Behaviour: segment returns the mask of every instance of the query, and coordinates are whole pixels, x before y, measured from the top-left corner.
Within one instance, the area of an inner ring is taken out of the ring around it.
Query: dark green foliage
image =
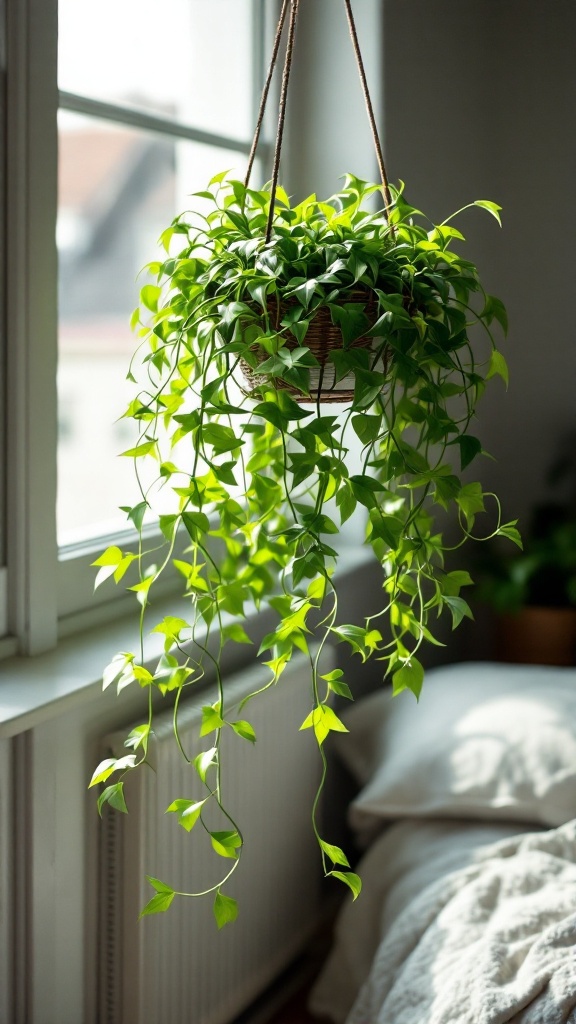
[[[126,415],[139,423],[140,441],[124,455],[134,459],[140,478],[143,463],[157,465],[156,482],[143,486],[142,501],[126,513],[140,532],[162,498],[160,524],[166,546],[139,557],[140,581],[133,586],[145,614],[157,579],[174,563],[191,606],[188,620],[166,619],[154,628],[166,637],[166,654],[155,672],[138,665],[134,655],[121,655],[107,676],[180,694],[200,677],[209,661],[221,687],[218,703],[205,709],[199,739],[209,735],[211,747],[195,751],[193,763],[206,794],[203,803],[180,794],[170,807],[186,830],[204,822],[205,805],[216,802],[224,818],[220,832],[210,831],[215,852],[238,863],[242,836],[221,802],[219,740],[222,729],[232,728],[241,742],[256,739],[250,723],[229,712],[220,671],[223,644],[251,642],[240,623],[251,606],[270,605],[278,622],[260,648],[274,684],[296,650],[311,651],[311,712],[302,727],[313,730],[321,754],[329,731],[345,729],[329,703],[331,692],[352,697],[341,673],[320,677],[318,656],[327,640],[344,643],[363,660],[376,656],[397,692],[409,688],[418,698],[424,675],[418,655],[421,644],[434,641],[433,620],[446,611],[455,627],[470,611],[459,590],[471,582],[466,572],[445,571],[442,526],[448,511],[460,525],[463,540],[472,535],[488,501],[480,485],[459,475],[482,451],[473,424],[477,402],[490,376],[507,377],[506,361],[496,347],[492,327],[507,328],[503,305],[483,291],[474,265],[452,250],[464,237],[446,222],[432,226],[396,190],[388,221],[365,205],[379,188],[348,175],[342,192],[325,203],[312,196],[293,208],[284,190],[278,189],[272,239],[264,239],[271,195],[219,176],[195,199],[207,212],[181,215],[161,236],[167,257],[147,268],[154,280],[141,289],[142,311],[133,317],[143,343],[129,373],[141,383]],[[382,570],[383,608],[369,622],[341,623],[338,613],[336,568],[340,527],[359,507],[365,511],[367,539]],[[338,377],[354,374],[354,400],[345,409],[297,402],[286,388],[310,392],[310,376],[318,364],[305,343],[312,320],[324,309],[341,332],[341,348],[331,356]],[[315,819],[325,870],[359,894],[358,876],[334,868],[348,865],[344,853],[319,837]],[[133,560],[112,547],[98,561],[101,581],[112,575],[118,583]],[[218,926],[234,918],[236,910],[217,884],[213,889]],[[157,891],[145,913],[165,909],[175,893],[153,881]],[[496,520],[480,534],[511,533],[514,524],[501,525],[498,502],[492,499]],[[241,359],[258,371],[259,384],[251,391],[240,369]],[[354,341],[369,334],[372,349],[353,348]],[[186,541],[185,556],[175,558],[175,544],[182,535]],[[499,218],[497,205],[480,200],[476,204]],[[350,456],[351,439],[361,441],[361,458]]]

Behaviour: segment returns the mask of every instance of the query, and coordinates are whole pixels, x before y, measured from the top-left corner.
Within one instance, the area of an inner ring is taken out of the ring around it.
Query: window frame
[[[132,606],[132,599],[107,587],[93,595],[94,572],[89,563],[110,543],[120,543],[126,551],[137,542],[133,533],[119,533],[58,549],[56,527],[57,429],[58,290],[56,235],[58,150],[57,119],[59,108],[177,138],[248,154],[251,142],[200,130],[178,121],[137,109],[58,90],[58,0],[6,0],[7,28],[6,127],[6,255],[6,287],[7,475],[6,528],[7,573],[0,573],[0,638],[3,634],[2,609],[6,610],[5,632],[15,639],[20,654],[33,655],[55,648],[59,637],[117,616]],[[267,45],[278,1],[252,0],[253,54],[251,83],[255,122],[262,83]],[[263,139],[258,153],[266,161],[271,145]],[[14,653],[14,639],[7,644],[3,653]],[[2,601],[2,584],[6,580],[6,598]]]

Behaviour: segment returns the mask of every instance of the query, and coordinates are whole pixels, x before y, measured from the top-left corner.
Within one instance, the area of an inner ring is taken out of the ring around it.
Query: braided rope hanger
[[[300,0],[283,0],[282,7],[274,41],[271,59],[261,99],[256,126],[245,178],[245,186],[248,187],[263,123],[267,101],[278,56],[282,34],[289,6],[291,10],[282,79],[277,130],[272,173],[270,207],[266,232],[266,242],[270,241],[273,223],[275,199],[278,183],[281,151],[284,131],[288,88],[292,65],[296,25]],[[392,202],[381,142],[377,126],[362,57],[353,13],[350,0],[343,0],[352,44],[357,64],[362,89],[376,153],[385,205],[384,214],[386,218]]]

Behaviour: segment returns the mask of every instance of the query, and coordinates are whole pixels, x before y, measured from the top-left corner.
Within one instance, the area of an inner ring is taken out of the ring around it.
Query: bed
[[[382,691],[356,704],[344,717],[351,734],[338,739],[338,751],[361,788],[348,813],[359,844],[367,848],[358,866],[364,885],[359,901],[345,904],[338,920],[333,950],[310,997],[311,1012],[336,1024],[576,1024],[576,669],[473,663],[434,669],[428,673],[419,706],[406,694],[393,699]]]

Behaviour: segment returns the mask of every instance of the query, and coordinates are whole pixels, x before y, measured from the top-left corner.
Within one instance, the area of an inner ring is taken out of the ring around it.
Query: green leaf
[[[364,661],[378,648],[378,644],[382,639],[381,633],[377,630],[370,630],[351,624],[343,624],[336,627],[332,627],[332,632],[341,640],[345,641],[351,646],[354,653],[359,653]]]
[[[146,876],[148,881],[156,891],[156,895],[149,901],[139,915],[139,920],[144,916],[167,911],[176,894],[173,889],[156,879],[150,876]]]
[[[143,579],[138,583],[128,588],[128,590],[135,592],[141,604],[145,605],[148,593],[156,578],[154,575],[150,575]]]
[[[216,454],[222,454],[226,452],[235,450],[242,446],[245,442],[240,438],[238,438],[232,428],[215,423],[208,423],[203,427],[202,436],[204,442],[212,446]]]
[[[322,602],[326,594],[327,582],[326,578],[323,576],[318,576],[317,578],[312,579],[307,589],[307,597],[311,600],[317,600]]]
[[[344,732],[348,732],[347,728],[329,705],[323,705],[324,715],[325,721],[331,731]]]
[[[121,453],[121,457],[128,457],[139,458],[147,455],[155,451],[157,442],[155,441],[148,441]]]
[[[493,215],[501,227],[502,225],[500,216],[500,212],[502,207],[495,203],[491,201],[485,200],[476,200],[473,204],[479,207],[485,209]]]
[[[508,333],[508,321],[506,309],[503,302],[495,296],[490,295],[486,295],[485,305],[479,316],[489,324],[495,319],[500,325],[505,335]]]
[[[237,481],[235,476],[233,470],[237,463],[229,461],[221,464],[221,465],[213,465],[213,471],[216,477],[220,482],[230,486],[237,486]]]
[[[111,567],[116,567],[123,558],[123,552],[116,546],[110,546],[93,562],[91,564],[92,566]]]
[[[355,475],[350,477],[349,481],[355,498],[362,504],[369,509],[378,507],[378,501],[376,493],[385,489],[384,485],[378,481],[366,475]]]
[[[133,665],[133,671],[134,677],[139,684],[144,687],[147,686],[152,685],[154,678],[150,671],[143,666],[137,665]]]
[[[230,169],[223,171],[219,172],[212,177],[208,183],[208,187],[209,187],[215,184],[221,184],[227,177],[231,173]]]
[[[468,530],[472,527],[476,513],[485,512],[484,495],[480,483],[471,483],[463,486],[456,497],[456,501],[462,510],[467,520]]]
[[[398,548],[405,526],[403,520],[397,516],[390,514],[383,513],[379,508],[373,508],[370,512],[370,520],[372,533],[372,537],[378,538],[384,541],[389,548],[393,550]]]
[[[104,552],[91,564],[100,566],[94,581],[94,590],[111,577],[114,577],[115,582],[119,583],[126,571],[137,556],[130,554],[125,554],[114,545]]]
[[[322,745],[330,731],[343,732],[348,732],[348,730],[332,709],[327,705],[321,704],[313,709],[300,727],[300,731],[313,727],[318,744]]]
[[[221,716],[221,709],[220,702],[217,702],[210,706],[204,706],[202,709],[202,723],[199,734],[201,738],[223,727],[224,722]]]
[[[135,755],[126,755],[120,759],[110,758],[104,759],[95,770],[89,784],[89,788],[101,782],[106,781],[108,777],[116,771],[134,767],[136,759]]]
[[[289,420],[299,420],[312,416],[314,411],[304,409],[290,396],[286,390],[279,389],[275,397],[279,407],[284,416]]]
[[[235,921],[238,915],[238,904],[236,900],[223,894],[219,890],[216,894],[213,907],[213,911],[217,926],[219,930],[227,924]]]
[[[217,599],[221,609],[228,612],[232,615],[244,615],[244,603],[249,596],[244,586],[239,581],[226,584],[220,585],[217,590]]]
[[[457,440],[460,450],[461,470],[464,470],[473,460],[476,456],[482,452],[482,445],[479,439],[471,435],[464,434],[459,436]]]
[[[393,673],[393,694],[396,695],[404,690],[408,689],[419,699],[424,679],[424,669],[421,663],[413,656],[410,661],[405,664],[399,669]]]
[[[207,773],[210,767],[216,763],[217,755],[217,747],[213,747],[208,750],[201,753],[194,758],[194,767],[202,782],[206,782]]]
[[[124,746],[132,749],[137,750],[141,745],[146,752],[149,737],[151,732],[151,726],[147,723],[135,727],[129,734],[124,742]]]
[[[175,643],[180,640],[182,631],[190,628],[189,623],[180,618],[172,616],[166,616],[163,620],[152,629],[150,633],[158,633],[164,635],[167,642],[165,646],[167,651]]]
[[[124,555],[120,563],[116,567],[113,574],[114,581],[117,583],[122,579],[130,566],[135,561],[139,558],[136,554],[129,553]]]
[[[452,614],[453,630],[458,626],[464,617],[466,617],[473,620],[473,614],[467,602],[462,598],[458,596],[445,595],[443,597],[445,604],[449,607]]]
[[[242,644],[252,644],[253,642],[247,634],[243,627],[237,623],[233,623],[222,628],[222,639],[223,643],[229,640]]]
[[[333,323],[339,327],[343,337],[344,347],[350,346],[354,341],[367,333],[371,326],[363,305],[359,303],[347,303],[341,306],[329,302],[329,306]]]
[[[342,872],[337,870],[333,870],[328,873],[328,877],[333,877],[338,879],[347,885],[351,889],[354,901],[359,896],[362,888],[362,883],[360,878],[356,873],[350,872]]]
[[[123,790],[124,783],[120,782],[106,788],[99,796],[97,802],[98,811],[101,816],[103,804],[107,802],[115,809],[123,813],[128,813]]]
[[[238,855],[236,851],[242,846],[242,840],[238,832],[234,830],[228,830],[224,831],[210,832],[212,846],[215,852],[220,856],[224,858],[237,859]]]
[[[382,417],[377,415],[372,415],[366,413],[352,417],[352,425],[355,432],[364,445],[368,444],[376,440],[381,430],[382,424]]]
[[[321,839],[319,839],[319,844],[324,853],[329,857],[334,864],[341,865],[345,867],[350,867],[349,862],[342,850],[337,846],[328,843]]]
[[[205,513],[199,512],[184,512],[182,515],[182,521],[189,535],[194,542],[202,538],[202,535],[208,533],[210,526],[209,520]]]
[[[161,294],[161,288],[152,284],[147,284],[140,290],[140,298],[143,305],[152,312],[157,312],[158,308],[158,301]]]
[[[178,816],[178,822],[187,832],[191,831],[198,820],[203,806],[206,801],[192,801],[184,799],[177,799],[170,804],[165,813],[176,813]]]
[[[122,652],[114,656],[111,662],[105,668],[103,674],[103,689],[105,689],[120,676],[129,670],[131,682],[134,678],[132,668],[135,658],[134,654]]]
[[[332,679],[328,681],[329,689],[337,695],[346,699],[353,700],[353,695],[347,683],[341,679]]]
[[[507,363],[505,358],[499,350],[493,349],[491,354],[489,366],[486,378],[487,380],[497,375],[503,379],[507,388],[509,383],[509,372]]]
[[[287,419],[276,404],[272,402],[267,401],[258,404],[252,409],[253,414],[259,416],[271,423],[279,429],[283,431],[287,429],[288,423]]]
[[[458,589],[463,586],[469,586],[474,584],[474,581],[467,571],[459,570],[455,570],[447,573],[446,579],[456,586]]]
[[[517,520],[515,520],[498,528],[498,534],[510,540],[522,550],[523,546],[522,537],[515,524],[516,524]]]
[[[340,512],[341,524],[347,521],[353,514],[357,506],[357,500],[354,495],[352,488],[348,481],[344,480],[336,496],[336,503]]]
[[[383,389],[386,383],[386,378],[383,374],[373,371],[357,369],[355,375],[354,409],[367,409],[374,403]]]
[[[127,514],[128,519],[132,521],[137,531],[140,532],[142,528],[144,516],[149,506],[147,501],[142,501],[132,508],[128,506],[120,506],[121,510]]]
[[[339,669],[335,669],[319,677],[328,682],[335,682],[339,680],[343,677],[343,670]]]
[[[174,893],[173,889],[165,883],[151,876],[146,875],[146,878],[150,885],[154,888],[156,892],[163,893]]]
[[[170,542],[173,538],[176,526],[179,521],[180,517],[176,515],[173,514],[169,515],[159,515],[159,525],[162,532],[166,539]]]
[[[250,723],[244,720],[240,720],[231,723],[231,727],[236,734],[252,743],[256,743],[256,734]]]

